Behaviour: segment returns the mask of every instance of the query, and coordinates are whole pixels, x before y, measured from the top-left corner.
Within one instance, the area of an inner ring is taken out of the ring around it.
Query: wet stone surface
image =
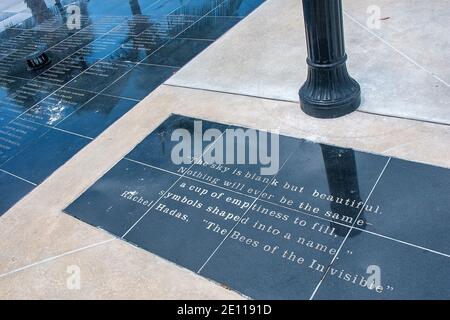
[[[127,1],[81,0],[79,4],[81,18],[75,26],[64,8],[73,2],[66,0],[60,1],[61,5],[47,6],[38,0],[28,0],[28,9],[4,23],[0,23],[0,169],[6,174],[0,180],[1,188],[10,189],[8,197],[0,198],[0,216],[31,189],[47,177],[85,145],[118,119],[203,50],[211,43],[264,1],[197,0],[189,1],[169,0],[135,0]],[[26,59],[39,50],[46,53],[51,62],[36,69],[30,69]],[[220,15],[225,12],[241,12],[228,22],[211,20],[209,14]],[[198,36],[200,40],[182,39],[187,35]],[[187,32],[193,25],[202,26]],[[13,187],[25,183],[27,187]]]
[[[115,166],[66,209],[66,213],[224,285],[252,298],[263,299],[448,299],[450,283],[446,273],[450,266],[450,254],[448,250],[450,224],[445,217],[449,214],[448,192],[450,188],[450,171],[446,169],[283,136],[269,135],[270,139],[262,132],[172,114]],[[244,150],[248,160],[256,153],[264,160],[261,140],[278,153],[271,153],[270,161],[238,164],[239,150]],[[255,136],[258,140],[228,138],[238,130]],[[229,161],[211,162],[208,157],[220,154],[225,156],[233,154]],[[184,139],[191,142],[181,151],[177,148]],[[196,144],[195,137],[212,136],[217,139],[204,139]],[[183,161],[177,162],[177,153]]]

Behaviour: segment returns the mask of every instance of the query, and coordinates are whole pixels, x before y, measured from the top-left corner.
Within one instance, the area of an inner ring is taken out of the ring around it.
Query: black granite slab
[[[326,267],[330,264],[335,253],[345,239],[335,233],[328,223],[323,223],[312,217],[302,215],[295,211],[286,209],[266,202],[256,201],[247,213],[245,223],[238,224],[218,250],[211,257],[209,261],[204,260],[205,266],[200,270],[200,274],[213,279],[248,296],[257,299],[309,299],[324,274],[309,267],[314,261]],[[328,226],[327,234],[317,231],[322,226],[324,232]],[[344,227],[348,232],[351,228]]]
[[[450,269],[450,257],[435,253],[416,247],[368,233],[360,233],[356,235],[357,231],[353,231],[343,247],[337,259],[321,284],[313,298],[317,300],[324,299],[350,299],[397,300],[449,300],[449,293],[450,279],[447,274]],[[376,273],[380,275],[380,286],[369,289],[363,282]],[[404,229],[408,229],[408,225],[402,225]],[[448,222],[441,221],[442,224],[448,225]],[[442,243],[447,242],[444,237]]]
[[[246,212],[244,205],[253,203],[253,199],[226,191],[185,178],[181,178],[148,213],[130,232],[124,235],[124,239],[174,262],[195,271],[199,269],[219,244],[224,240],[226,235]],[[214,213],[214,210],[225,211],[229,219],[225,219]],[[230,198],[241,203],[240,207],[229,203]],[[219,199],[212,197],[211,194],[224,194]],[[211,231],[215,227],[221,231]],[[209,215],[206,211],[210,211]]]
[[[136,66],[129,72],[119,79],[103,92],[109,94],[128,98],[141,100],[165,81],[177,71],[177,68],[160,66],[155,66],[140,64]]]
[[[24,148],[20,153],[11,158],[0,166],[0,169],[3,169],[25,179],[37,184],[40,183],[75,154],[91,141],[90,139],[53,129],[51,129]]]
[[[45,6],[34,7],[27,12],[32,16],[11,26],[0,32],[0,164],[7,162],[8,169],[24,175],[17,178],[36,183],[43,179],[79,149],[78,139],[94,138],[175,72],[203,49],[209,41],[199,42],[192,40],[173,40],[223,2],[214,0],[194,1],[164,0],[133,0],[129,1],[113,0],[93,0],[80,2],[80,28],[73,29],[67,23],[68,17],[63,7],[73,3],[69,0],[61,0],[61,5],[47,2]],[[36,70],[30,70],[26,63],[26,57],[38,48],[44,48],[52,63]],[[55,153],[56,161],[52,161],[41,153],[46,152],[53,156],[52,151],[39,144],[44,136],[49,139],[47,147],[56,146],[64,150],[64,154]],[[159,61],[148,61],[143,64],[137,64],[165,47],[172,40],[171,44],[158,55],[152,56]],[[33,156],[43,168],[25,165]],[[217,37],[229,28],[217,25],[220,30],[209,30]],[[64,130],[64,136],[60,131],[55,134],[50,129],[55,126],[60,130]],[[18,187],[17,196],[11,195],[11,199],[19,199],[22,195]],[[172,14],[182,7],[184,14]],[[49,162],[41,164],[39,158],[45,159]],[[162,62],[169,67],[158,67]]]
[[[367,213],[365,216],[368,224],[367,230],[385,236],[421,246],[450,255],[450,224],[446,222],[449,218],[450,198],[450,171],[437,167],[396,159],[392,159],[371,197],[371,203],[380,206],[378,213],[374,214]]]
[[[269,181],[279,174],[279,169],[293,162],[291,159],[301,147],[304,141],[292,138],[282,137],[276,134],[272,136],[268,135],[266,144],[277,143],[278,149],[277,166],[273,166],[273,171],[261,175],[261,168],[269,169],[270,165],[262,165],[259,163],[250,163],[248,160],[251,154],[257,153],[261,138],[255,135],[257,143],[249,144],[247,140],[243,140],[235,139],[233,151],[234,164],[230,165],[224,164],[218,167],[208,162],[208,159],[194,164],[191,169],[184,176],[194,178],[198,175],[207,177],[209,176],[217,178],[208,182],[220,188],[238,193],[247,196],[255,198],[261,195],[262,190],[271,188],[272,184],[279,184],[278,180]],[[221,147],[213,146],[214,152],[220,150],[226,157],[231,149],[227,149],[226,142]],[[242,149],[245,150],[246,163],[238,163],[238,157]],[[275,198],[274,194],[265,193],[263,198],[270,197],[270,199]],[[231,125],[227,129],[233,129],[242,130],[242,128]],[[176,172],[183,173],[184,166],[180,166]],[[219,125],[214,123],[207,126],[206,129]],[[220,177],[217,176],[218,169],[220,169]],[[229,139],[226,133],[224,135],[225,139]],[[222,126],[217,127],[222,129]]]
[[[163,16],[171,14],[173,12],[179,8],[183,5],[183,2],[177,1],[158,1],[151,5],[146,8],[142,9],[142,13],[146,15],[155,16]],[[194,1],[190,1],[186,4],[189,6],[196,2]]]
[[[340,147],[314,143],[307,141],[303,141],[276,177],[276,183],[269,185],[265,191],[273,196],[267,200],[287,208],[291,208],[305,214],[336,223],[337,233],[345,235],[348,228],[343,228],[343,233],[338,232],[341,226],[351,226],[356,222],[358,227],[365,229],[367,225],[367,216],[370,212],[364,211],[357,217],[386,163],[388,158],[372,154],[360,152]],[[373,205],[372,197],[366,205],[372,207],[375,212],[377,205]]]
[[[202,16],[207,14],[213,10],[221,4],[225,2],[225,0],[193,0],[182,6],[173,11],[170,15],[185,15],[198,16]]]
[[[263,164],[213,164],[199,158],[178,165],[171,160],[171,153],[178,140],[170,141],[174,129],[184,129],[186,133],[200,132],[213,128],[227,137],[226,129],[247,129],[206,121],[200,128],[198,120],[173,114],[158,127],[110,171],[65,210],[69,214],[112,233],[134,244],[252,298],[267,299],[450,299],[447,271],[449,267],[448,238],[450,225],[447,202],[450,178],[448,169],[431,166],[283,136],[271,137],[279,140],[279,168],[268,174],[260,174]],[[221,139],[215,139],[214,143],[202,142],[203,150],[220,150]],[[234,154],[238,145],[249,151],[257,147],[242,140],[235,143]]]
[[[59,52],[57,49],[59,43],[65,39],[69,34],[57,31],[53,32],[43,31],[27,30],[13,40],[10,40],[2,46],[6,51],[6,55],[0,61],[0,74],[12,76],[27,79],[32,79],[50,67],[50,64],[38,70],[30,70],[27,65],[26,61],[26,57],[30,54],[36,51],[37,48],[46,48],[48,57],[51,59],[52,63],[57,63],[73,52],[72,51],[64,52]]]
[[[138,11],[142,11],[147,8],[151,8],[151,7],[160,1],[154,0],[142,0],[120,1],[107,1],[107,2],[99,0],[95,1],[90,0],[88,6],[90,16],[100,17],[121,16],[129,16]],[[168,2],[174,2],[173,0]]]
[[[265,1],[263,0],[227,0],[218,6],[218,7],[208,14],[208,16],[226,16],[241,17],[245,17]]]
[[[182,67],[189,61],[209,46],[213,42],[206,40],[180,39],[176,38],[163,46],[163,47],[153,53],[147,58],[143,62],[145,63],[178,67]]]
[[[81,52],[77,52],[62,60],[60,63],[53,65],[47,70],[35,78],[35,80],[46,83],[49,83],[62,86],[65,85],[72,80],[76,78],[86,71],[96,63],[100,60],[94,57],[89,57],[85,55]]]
[[[99,60],[105,58],[113,52],[120,48],[121,46],[128,38],[121,36],[103,35],[94,41],[84,47],[78,51],[81,54],[90,58],[94,60]]]
[[[57,125],[56,127],[88,137],[95,138],[113,123],[132,108],[138,101],[102,95],[98,95]]]
[[[92,34],[98,37],[107,34],[127,20],[127,16],[111,16],[91,15],[87,14],[87,15],[81,17],[87,19],[86,24],[82,29],[76,32],[82,34]],[[82,22],[83,24],[83,19]]]
[[[122,76],[129,70],[134,67],[134,63],[122,62],[117,62],[112,59],[107,59],[100,61],[84,72],[67,84],[68,87],[73,88],[84,90],[87,90],[99,93],[106,88],[111,84]]]
[[[89,56],[90,52],[84,47],[90,48],[92,43],[96,41],[99,37],[94,34],[87,34],[87,32],[80,32],[75,35],[71,36],[70,38],[63,41],[50,48],[47,52],[52,61],[51,66],[55,65],[60,61],[78,52],[84,56],[86,60],[95,61],[96,56]]]
[[[210,16],[205,16],[182,33],[179,37],[182,38],[203,39],[208,40],[215,40],[234,26],[242,20],[241,18],[237,17]]]
[[[142,38],[143,39],[148,38],[152,36],[162,38],[176,38],[181,32],[185,30],[198,20],[200,18],[196,16],[178,16],[170,15],[162,17],[160,16],[150,16],[146,16],[148,20],[148,27],[135,37],[139,38],[138,39]]]
[[[19,116],[20,114],[21,113],[14,109],[13,109],[9,106],[4,104],[0,104],[0,128],[1,128],[5,125]]]
[[[11,159],[27,148],[29,146],[36,142],[43,135],[50,130],[49,128],[35,123],[33,123],[20,119],[15,120],[10,118],[9,122],[3,124],[0,128],[0,169],[2,164]]]
[[[0,77],[0,101],[19,112],[24,112],[38,103],[57,90],[60,87],[55,85],[41,82],[9,77]]]
[[[159,48],[168,41],[168,38],[161,37],[161,36],[149,33],[151,34],[142,34],[138,36],[128,37],[120,47],[109,56],[110,59],[115,61],[132,62],[139,62],[143,60]]]
[[[94,97],[94,94],[89,92],[71,88],[62,88],[57,91],[36,105],[20,116],[20,118],[31,121],[47,125],[54,126],[80,108],[88,101]]]
[[[24,196],[34,188],[34,185],[21,179],[15,177],[5,172],[0,170],[0,194],[2,195],[0,198],[0,216],[4,213]]]
[[[67,56],[76,52],[96,39],[97,35],[93,33],[89,33],[86,31],[82,33],[78,32],[72,35],[67,36],[65,40],[59,42],[51,48],[53,51],[58,52],[63,56]],[[48,46],[48,42],[43,42],[46,43]]]
[[[194,149],[194,145],[191,145],[191,157],[187,156],[183,159],[188,164],[182,165],[174,164],[171,159],[171,153],[174,146],[178,144],[178,140],[172,142],[172,132],[176,129],[180,128],[185,130],[191,135],[203,135],[205,131],[211,128],[217,129],[219,134],[223,132],[228,126],[214,123],[207,121],[202,121],[200,125],[196,126],[194,118],[177,115],[173,115],[160,125],[125,157],[126,158],[152,166],[168,170],[177,173],[180,168],[185,168],[192,164],[191,161],[195,154]],[[202,150],[212,143],[209,142],[202,142]]]
[[[104,176],[85,193],[82,196],[82,200],[73,204],[67,208],[76,217],[91,224],[121,236],[131,228],[150,208],[160,197],[159,192],[162,190],[168,190],[173,183],[177,181],[178,177],[150,167],[144,166],[128,160],[123,160]]]

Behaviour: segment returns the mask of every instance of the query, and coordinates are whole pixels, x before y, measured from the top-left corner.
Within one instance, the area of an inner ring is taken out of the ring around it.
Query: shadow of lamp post
[[[330,194],[337,198],[353,200],[356,204],[363,204],[361,198],[358,180],[358,174],[356,162],[355,152],[350,149],[339,148],[332,146],[320,144],[323,158]],[[330,206],[332,212],[343,214],[351,219],[351,223],[345,225],[331,222],[330,224],[335,230],[335,232],[338,236],[345,237],[349,231],[349,227],[353,225],[354,221],[359,221],[364,223],[356,225],[360,228],[365,228],[364,206],[352,206],[331,201]],[[349,236],[353,237],[359,234],[360,230],[354,229]]]
[[[303,0],[303,9],[306,33],[308,56],[307,60],[308,68],[307,80],[299,92],[301,108],[306,114],[318,118],[336,118],[352,112],[359,107],[361,100],[361,92],[359,84],[348,74],[346,64],[347,56],[345,52],[343,20],[342,0]]]

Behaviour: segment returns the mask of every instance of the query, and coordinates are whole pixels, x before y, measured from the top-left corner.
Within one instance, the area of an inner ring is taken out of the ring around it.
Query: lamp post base
[[[308,115],[316,118],[329,119],[341,117],[351,113],[356,110],[360,106],[361,100],[361,91],[357,82],[354,82],[355,91],[353,94],[345,98],[338,100],[331,101],[327,101],[315,100],[312,96],[312,98],[305,95],[302,96],[302,88],[300,91],[300,101],[301,109]]]
[[[333,65],[323,66],[314,65],[308,61],[309,66],[308,79],[302,87],[299,92],[301,108],[305,113],[313,117],[320,118],[337,118],[348,114],[354,111],[360,106],[361,100],[361,88],[357,81],[349,76],[345,63],[341,63],[340,66]]]

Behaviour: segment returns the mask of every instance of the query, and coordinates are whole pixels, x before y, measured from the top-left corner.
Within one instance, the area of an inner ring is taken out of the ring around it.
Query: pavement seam
[[[106,244],[113,241],[117,239],[115,236],[114,238],[98,242],[85,246],[75,249],[64,252],[64,253],[49,257],[35,262],[16,269],[14,269],[5,273],[1,274],[0,275],[0,279],[1,279],[16,273],[42,264],[56,260],[59,258],[67,256],[76,253],[80,252]]]
[[[227,94],[237,96],[266,100],[271,101],[299,104],[299,101],[288,100],[284,99],[266,97],[234,92],[203,88],[197,87],[193,87],[185,85],[179,85],[165,82],[162,85],[169,87],[188,89],[213,93]],[[404,117],[392,115],[378,113],[361,110],[356,110],[355,112],[373,115],[376,116],[393,118],[397,119],[413,121],[417,122],[450,127],[450,123],[441,122],[437,122],[430,120],[424,120]],[[169,81],[170,79],[166,80]]]
[[[369,33],[390,48],[423,71],[424,71],[443,84],[447,87],[450,87],[450,83],[449,83],[443,79],[433,72],[429,70],[418,62],[399,49],[394,46],[382,37],[365,26],[360,22],[344,10],[343,14],[353,22]]]

